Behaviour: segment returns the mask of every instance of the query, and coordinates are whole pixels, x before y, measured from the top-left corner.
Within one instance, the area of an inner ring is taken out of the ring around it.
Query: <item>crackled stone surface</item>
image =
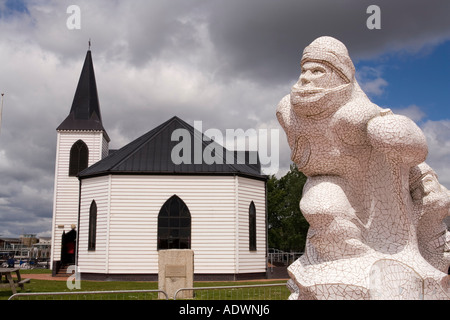
[[[291,151],[291,158],[308,178],[299,206],[309,224],[305,254],[288,268],[291,279],[287,285],[292,292],[290,299],[450,299],[448,270],[450,265],[450,234],[442,220],[450,214],[450,192],[439,183],[436,174],[425,162],[428,150],[425,137],[419,127],[407,117],[395,114],[389,109],[383,109],[371,102],[359,86],[355,78],[355,69],[344,43],[330,37],[320,37],[305,48],[301,62],[302,72],[298,81],[277,106],[277,117],[286,134]]]

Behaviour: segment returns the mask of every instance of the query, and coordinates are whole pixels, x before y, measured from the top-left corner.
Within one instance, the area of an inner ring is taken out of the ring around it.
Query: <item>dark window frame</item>
[[[249,251],[257,251],[257,242],[256,223],[256,209],[255,205],[253,201],[252,200],[249,206]]]
[[[89,155],[89,149],[85,142],[81,140],[77,140],[72,146],[70,151],[69,170],[69,176],[77,176],[79,172],[80,172],[88,167]]]
[[[88,251],[95,251],[96,247],[96,241],[97,221],[97,206],[95,200],[92,200],[89,211],[89,215],[88,244]]]
[[[158,225],[157,246],[157,250],[174,249],[191,249],[191,215],[189,209],[182,199],[176,195],[172,195],[162,206],[158,215]]]

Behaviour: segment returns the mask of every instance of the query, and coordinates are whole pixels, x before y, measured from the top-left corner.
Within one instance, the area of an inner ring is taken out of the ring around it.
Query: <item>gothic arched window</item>
[[[184,202],[178,196],[174,195],[167,200],[161,208],[158,217],[158,238],[157,249],[190,249],[191,245],[191,216],[188,208]]]
[[[249,209],[249,250],[252,251],[256,251],[256,210],[253,200],[250,204]]]
[[[96,239],[97,219],[97,206],[95,201],[94,199],[91,203],[89,213],[89,220],[88,241],[88,250],[95,250],[96,244]]]
[[[81,140],[76,141],[71,148],[70,153],[69,172],[69,176],[76,176],[80,172],[88,167],[88,163],[89,151],[87,145]]]

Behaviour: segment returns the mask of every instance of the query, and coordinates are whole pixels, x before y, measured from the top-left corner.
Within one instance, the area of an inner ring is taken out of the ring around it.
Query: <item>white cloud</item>
[[[450,160],[450,120],[444,120],[434,121],[428,120],[422,125],[422,129],[426,137],[429,150],[428,157],[426,161],[436,172],[438,175],[440,183],[444,185],[448,189],[450,189],[450,166],[449,168]]]
[[[415,105],[411,105],[407,107],[400,109],[393,108],[392,111],[397,114],[403,115],[408,117],[412,120],[417,123],[423,120],[426,116],[426,114],[419,106]]]
[[[428,156],[426,162],[435,170],[438,175],[440,183],[449,188],[450,188],[450,120],[445,119],[443,120],[426,120],[427,116],[420,106],[414,105],[407,106],[409,107],[399,109],[393,108],[392,111],[396,114],[407,116],[416,123],[417,123],[422,130],[426,138],[428,147]]]
[[[388,86],[388,82],[382,78],[382,74],[381,70],[376,68],[365,66],[356,70],[356,77],[359,84],[362,90],[369,96],[379,96],[384,93],[384,89]]]

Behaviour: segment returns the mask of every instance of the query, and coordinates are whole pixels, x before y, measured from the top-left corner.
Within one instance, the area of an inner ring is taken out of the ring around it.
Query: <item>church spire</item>
[[[97,90],[91,51],[89,47],[86,56],[73,101],[68,117],[61,123],[57,130],[97,130],[106,131],[103,127]]]

